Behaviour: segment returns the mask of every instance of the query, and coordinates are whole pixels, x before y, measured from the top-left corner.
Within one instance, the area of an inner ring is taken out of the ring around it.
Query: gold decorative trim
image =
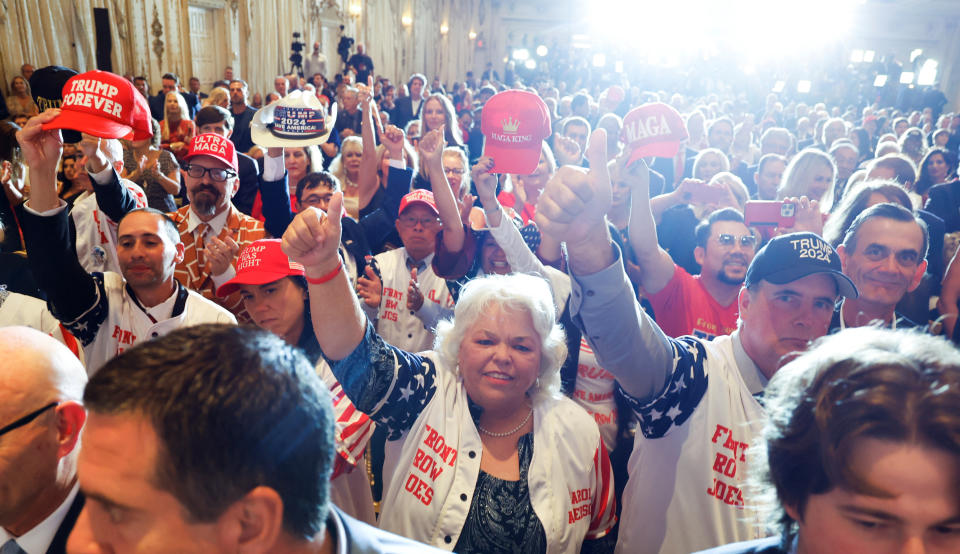
[[[162,67],[163,63],[162,60],[164,49],[164,43],[161,38],[163,35],[163,25],[160,20],[157,5],[154,3],[153,16],[153,20],[151,25],[152,33],[155,38],[153,42],[153,50],[157,57],[158,61],[158,65]]]

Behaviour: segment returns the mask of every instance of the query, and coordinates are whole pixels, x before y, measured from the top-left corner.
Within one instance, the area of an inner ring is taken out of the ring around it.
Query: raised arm
[[[363,154],[361,158],[361,165],[359,171],[359,209],[365,208],[373,198],[379,186],[379,180],[377,176],[377,162],[375,134],[375,125],[379,130],[380,122],[376,104],[373,98],[372,87],[364,85],[358,85],[360,102],[362,107],[361,135],[363,147]]]
[[[626,392],[637,398],[649,398],[661,390],[674,369],[674,350],[670,341],[639,306],[623,267],[622,261],[609,233],[605,215],[611,203],[611,186],[606,161],[606,132],[601,128],[591,135],[587,153],[591,168],[589,172],[570,166],[561,167],[547,185],[539,200],[536,219],[541,230],[567,245],[574,290],[571,299],[571,308],[603,367],[615,375]]]
[[[318,209],[311,207],[299,212],[283,235],[282,246],[285,253],[292,259],[305,266],[313,326],[320,346],[326,356],[333,360],[340,360],[348,356],[360,343],[364,335],[366,319],[343,268],[338,249],[340,243],[341,227],[342,193],[338,192],[331,197],[328,212],[337,216],[329,217]]]
[[[445,145],[444,135],[445,125],[427,133],[420,142],[421,162],[424,166],[431,181],[434,197],[440,216],[443,228],[443,245],[450,252],[458,252],[463,249],[465,234],[460,210],[446,177],[441,162],[443,149]]]
[[[643,165],[633,184],[631,213],[629,223],[630,244],[636,255],[641,286],[648,294],[655,294],[664,288],[673,276],[676,267],[669,253],[659,246],[655,220],[649,195],[649,169],[642,160],[636,163]]]

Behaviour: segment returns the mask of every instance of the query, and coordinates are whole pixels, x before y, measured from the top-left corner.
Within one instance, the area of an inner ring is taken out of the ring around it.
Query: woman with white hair
[[[340,231],[339,220],[312,209],[299,213],[282,238],[285,253],[305,266],[317,340],[344,390],[353,403],[387,431],[387,441],[381,528],[442,548],[462,552],[577,552],[585,539],[600,539],[610,531],[616,519],[610,464],[596,423],[585,411],[560,394],[559,367],[565,356],[564,332],[556,323],[552,294],[545,280],[527,275],[494,276],[472,281],[463,288],[452,319],[437,327],[436,351],[412,354],[386,344],[367,321],[345,275],[337,253]],[[339,192],[331,200],[330,211],[338,214],[342,203]]]
[[[833,192],[835,177],[837,170],[834,162],[829,155],[817,149],[809,148],[803,150],[794,157],[785,169],[780,186],[777,191],[777,199],[782,200],[786,198],[805,196],[811,200],[817,200],[823,213],[829,212],[832,206]]]

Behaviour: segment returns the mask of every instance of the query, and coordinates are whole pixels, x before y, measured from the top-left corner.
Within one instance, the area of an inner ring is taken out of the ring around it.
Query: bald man
[[[83,506],[83,498],[78,492],[76,469],[80,433],[87,416],[81,403],[87,372],[77,358],[62,343],[39,331],[25,327],[0,327],[0,386],[0,552],[13,554],[64,553],[67,538]]]

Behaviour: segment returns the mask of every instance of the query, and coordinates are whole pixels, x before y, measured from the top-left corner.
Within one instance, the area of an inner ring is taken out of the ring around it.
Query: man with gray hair
[[[360,136],[361,132],[362,117],[362,113],[360,109],[359,92],[357,88],[353,87],[345,87],[338,101],[339,106],[335,127],[335,129],[340,135],[342,139],[348,136]]]
[[[42,332],[25,327],[0,327],[0,350],[5,354],[0,366],[0,551],[5,554],[36,553],[64,553],[68,536],[85,502],[77,484],[77,463],[80,435],[87,416],[81,402],[87,378],[82,364],[65,346]]]

